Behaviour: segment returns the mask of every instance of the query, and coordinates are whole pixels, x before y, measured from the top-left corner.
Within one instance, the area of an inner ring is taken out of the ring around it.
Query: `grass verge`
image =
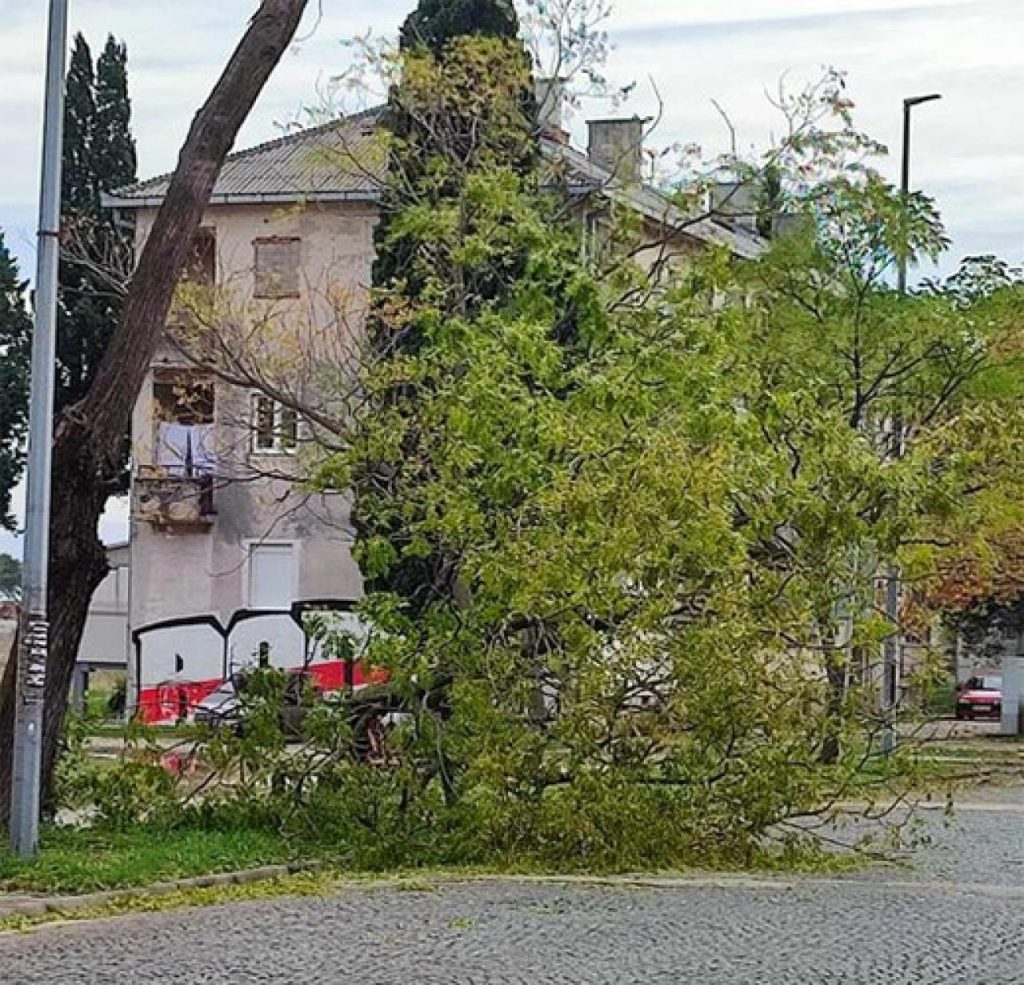
[[[27,863],[6,852],[0,853],[0,890],[53,894],[80,894],[98,891],[140,887],[152,883],[295,861],[300,849],[280,835],[267,830],[251,829],[213,830],[192,828],[170,829],[142,827],[123,832],[100,829],[49,828],[44,830],[37,859]]]

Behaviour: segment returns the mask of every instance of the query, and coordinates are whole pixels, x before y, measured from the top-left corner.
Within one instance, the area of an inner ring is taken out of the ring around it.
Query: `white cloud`
[[[1014,231],[1024,226],[1014,171],[1024,169],[1024,131],[1012,124],[1024,99],[1024,4],[1014,0],[706,0],[619,0],[609,26],[616,45],[608,71],[617,82],[655,80],[665,100],[665,119],[657,140],[666,144],[684,140],[721,148],[725,137],[711,98],[727,106],[745,139],[764,142],[771,128],[763,91],[787,71],[793,80],[813,79],[826,63],[848,70],[861,125],[895,150],[899,146],[899,101],[904,94],[936,90],[944,92],[944,103],[921,110],[915,126],[914,176],[947,207],[947,219],[956,240],[951,258],[983,247],[976,230],[987,228],[999,241],[1013,243]],[[142,175],[170,168],[192,116],[211,86],[255,6],[255,0],[175,0],[172,32],[158,4],[117,0],[70,0],[72,30],[84,29],[96,49],[109,31],[127,41],[131,60],[131,82]],[[14,248],[29,267],[37,180],[45,3],[26,5],[23,0],[0,0],[5,28],[0,44],[6,83],[0,91],[0,145],[4,152],[4,180],[0,185],[0,224]],[[240,146],[276,135],[277,124],[294,119],[303,105],[317,102],[318,85],[346,64],[350,56],[340,41],[359,33],[392,34],[414,0],[382,0],[366,4],[312,4],[298,42],[284,59],[240,137]],[[972,172],[986,191],[984,218],[963,194],[963,179]],[[634,108],[645,113],[656,106],[652,93],[640,87]]]
[[[654,27],[661,29],[673,25],[739,24],[753,22],[779,22],[802,19],[839,18],[855,14],[874,13],[890,14],[944,7],[968,6],[973,0],[766,0],[717,0],[713,3],[699,0],[632,0],[618,5],[613,21],[633,28]]]
[[[647,78],[653,78],[664,100],[664,121],[655,139],[664,144],[694,141],[713,148],[722,147],[726,133],[711,100],[721,101],[738,127],[741,143],[766,141],[774,118],[763,95],[786,73],[793,84],[815,78],[826,63],[847,70],[859,125],[889,147],[893,155],[882,165],[895,181],[901,136],[901,103],[903,96],[939,90],[944,101],[919,109],[914,120],[913,179],[937,198],[955,242],[943,266],[948,270],[965,254],[1003,250],[1015,262],[1024,257],[1024,206],[1019,175],[1024,172],[1024,130],[1014,124],[1024,103],[1024,5],[1017,0],[929,3],[870,0],[828,0],[824,2],[721,0],[717,3],[642,1],[620,5],[614,20],[619,40],[611,69],[618,84],[635,79],[641,83],[630,108],[646,114],[658,109]]]

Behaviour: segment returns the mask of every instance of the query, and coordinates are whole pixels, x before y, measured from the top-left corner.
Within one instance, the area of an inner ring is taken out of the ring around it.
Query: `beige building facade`
[[[182,716],[202,695],[239,667],[256,662],[292,667],[310,663],[312,643],[303,631],[302,611],[316,608],[345,610],[361,597],[362,582],[352,555],[353,538],[347,497],[314,495],[289,480],[302,464],[304,425],[290,408],[261,389],[202,372],[168,341],[156,357],[135,406],[132,424],[129,699],[153,722]],[[258,376],[261,357],[277,381],[294,365],[294,385],[302,387],[318,352],[340,351],[360,334],[370,284],[379,189],[365,167],[378,116],[371,111],[232,155],[225,164],[202,222],[190,278],[214,291],[224,308],[210,316],[240,325],[266,322],[277,327],[247,341],[259,355],[248,374]],[[571,148],[557,112],[549,115],[544,151],[566,163],[573,193],[589,203],[602,196],[620,198],[644,217],[656,241],[651,256],[666,247],[682,255],[711,243],[723,244],[740,256],[755,256],[761,245],[749,226],[689,218],[638,180],[643,125],[635,119],[592,123],[589,154]],[[134,217],[138,247],[144,244],[169,181],[166,175],[111,195],[106,204]]]

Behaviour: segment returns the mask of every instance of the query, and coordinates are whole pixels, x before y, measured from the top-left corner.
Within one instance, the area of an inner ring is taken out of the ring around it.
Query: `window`
[[[585,261],[595,259],[599,245],[600,223],[599,217],[595,213],[588,211],[583,218],[581,241],[581,258]]]
[[[193,240],[191,252],[183,276],[183,280],[189,283],[209,287],[215,286],[216,280],[216,231],[211,227],[201,227],[197,232]]]
[[[255,283],[254,294],[256,298],[267,299],[296,298],[300,296],[300,269],[301,239],[276,237],[254,240],[254,271]]]
[[[284,406],[270,397],[258,394],[253,396],[253,452],[265,454],[293,454],[297,444],[298,419],[295,410]]]
[[[190,325],[192,307],[203,293],[201,289],[209,289],[215,287],[217,268],[217,242],[215,229],[211,227],[201,227],[196,233],[174,298],[168,314],[168,325],[173,328],[186,328]]]
[[[263,609],[286,610],[290,608],[296,593],[295,545],[286,543],[263,543],[249,545],[248,592],[250,608]]]
[[[191,477],[211,473],[215,470],[216,460],[214,437],[215,392],[212,381],[186,372],[157,370],[153,385],[153,407],[155,450],[155,463],[169,474]]]

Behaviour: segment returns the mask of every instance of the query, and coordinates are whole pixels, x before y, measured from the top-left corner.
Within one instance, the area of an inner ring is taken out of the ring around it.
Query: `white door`
[[[256,609],[271,609],[288,610],[295,599],[296,587],[296,566],[294,544],[257,544],[250,547],[249,568],[249,607]]]

